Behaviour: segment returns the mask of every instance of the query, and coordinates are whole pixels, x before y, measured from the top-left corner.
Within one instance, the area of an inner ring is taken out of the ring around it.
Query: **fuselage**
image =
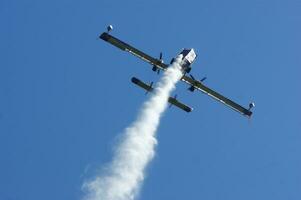
[[[183,72],[188,73],[190,72],[192,63],[196,60],[197,55],[192,47],[191,49],[190,49],[184,49],[178,54],[179,55],[177,56],[182,55],[182,59],[180,63],[180,65],[182,68]],[[174,62],[175,58],[173,58],[171,62],[171,64]]]

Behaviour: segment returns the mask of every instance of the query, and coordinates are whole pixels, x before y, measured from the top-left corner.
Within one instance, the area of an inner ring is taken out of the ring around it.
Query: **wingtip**
[[[104,39],[102,40],[108,41],[109,37],[109,34],[105,32],[103,32],[99,37],[100,39]]]

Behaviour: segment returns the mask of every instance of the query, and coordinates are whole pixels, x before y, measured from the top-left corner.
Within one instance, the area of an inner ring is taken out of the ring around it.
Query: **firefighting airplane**
[[[195,60],[197,56],[193,48],[189,49],[183,49],[178,55],[182,54],[182,59],[180,63],[182,70],[183,75],[181,80],[191,86],[187,89],[192,92],[195,90],[198,90],[208,95],[218,101],[226,105],[236,111],[247,117],[251,117],[252,114],[251,109],[256,106],[252,101],[249,105],[249,108],[247,109],[211,89],[204,85],[203,81],[207,78],[205,77],[199,81],[194,78],[189,72],[191,71],[191,65]],[[160,70],[166,70],[169,65],[164,63],[162,57],[162,53],[160,53],[159,59],[154,58],[141,51],[109,34],[109,33],[113,28],[111,24],[107,28],[107,32],[103,32],[98,38],[102,39],[107,42],[108,42],[124,51],[126,51],[151,64],[153,71],[159,74]],[[174,105],[187,112],[191,112],[192,108],[178,101],[176,96],[174,97],[169,97],[168,102],[172,105]],[[138,79],[133,76],[132,82],[137,85],[149,92],[153,91],[153,81],[151,84],[147,84]],[[175,58],[172,58],[170,65],[174,62]],[[189,74],[189,76],[185,75]]]

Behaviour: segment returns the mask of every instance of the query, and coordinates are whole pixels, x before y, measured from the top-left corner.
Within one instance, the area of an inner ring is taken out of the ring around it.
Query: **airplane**
[[[188,90],[192,92],[198,90],[207,95],[220,102],[241,114],[250,118],[252,114],[251,108],[255,107],[255,103],[251,102],[248,109],[242,106],[227,98],[215,91],[204,85],[205,77],[200,80],[195,79],[193,75],[190,74],[191,66],[196,59],[197,55],[193,48],[184,48],[178,55],[182,54],[182,59],[180,62],[181,69],[183,76],[181,77],[181,81],[186,82],[189,86]],[[153,71],[159,74],[161,70],[164,71],[168,68],[169,64],[164,63],[163,58],[162,60],[163,55],[161,52],[158,59],[153,57],[124,42],[113,36],[108,33],[113,30],[113,26],[109,25],[107,28],[107,32],[103,32],[99,37],[101,39],[111,44],[124,51],[126,51],[141,59],[145,61],[151,65]],[[192,108],[178,101],[176,97],[169,97],[168,102],[173,105],[174,105],[187,112],[191,112]],[[152,83],[149,85],[145,83],[134,77],[133,76],[132,82],[137,85],[149,92],[153,90]],[[175,61],[175,58],[171,58],[170,65]]]

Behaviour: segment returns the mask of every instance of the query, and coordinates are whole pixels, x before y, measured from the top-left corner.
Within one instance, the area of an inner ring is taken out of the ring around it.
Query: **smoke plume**
[[[92,180],[84,182],[83,187],[85,194],[83,200],[133,200],[137,196],[140,187],[144,179],[144,175],[145,169],[154,156],[155,152],[155,147],[157,143],[156,137],[156,132],[162,114],[166,108],[168,103],[168,98],[171,92],[175,87],[176,82],[180,79],[182,75],[179,64],[181,57],[177,57],[174,63],[165,71],[163,76],[157,84],[149,100],[146,101],[139,112],[136,120],[127,128],[125,130],[121,141],[117,147],[113,159],[108,168],[104,173],[98,175]]]

